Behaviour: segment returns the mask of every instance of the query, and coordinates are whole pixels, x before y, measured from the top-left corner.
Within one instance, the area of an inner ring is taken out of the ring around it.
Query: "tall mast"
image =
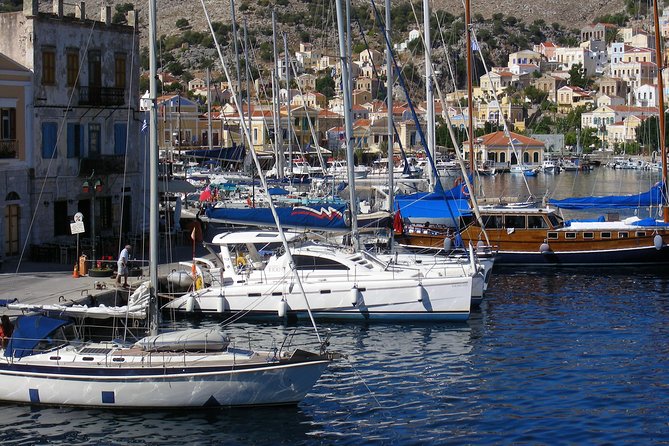
[[[284,178],[284,160],[282,146],[281,124],[279,94],[278,93],[279,89],[278,52],[276,38],[276,11],[272,10],[273,49],[274,63],[274,68],[272,78],[272,94],[274,107],[274,111],[273,115],[274,119],[275,151],[275,166],[277,170],[277,176],[280,180]]]
[[[350,201],[352,242],[355,249],[359,249],[357,217],[357,201],[355,187],[354,167],[353,144],[353,134],[351,110],[350,82],[349,75],[348,57],[346,51],[347,47],[344,30],[344,16],[342,8],[342,0],[336,0],[336,8],[339,38],[340,60],[343,92],[346,141],[346,146]]]
[[[468,122],[469,144],[469,150],[470,172],[474,172],[476,168],[476,163],[474,149],[474,141],[475,137],[473,129],[473,99],[472,76],[472,48],[471,23],[470,0],[465,0],[465,15],[466,35],[467,57],[467,87],[468,109]]]
[[[391,20],[391,0],[385,0],[386,63],[387,79],[386,85],[387,91],[388,124],[387,128],[388,134],[387,154],[388,162],[388,182],[389,192],[388,196],[389,206],[389,211],[391,215],[394,211],[394,136],[393,113],[393,94],[394,76],[392,60],[392,49],[390,44]],[[392,254],[394,230],[390,230],[390,249]]]
[[[434,105],[433,86],[432,88],[433,76],[432,77],[433,68],[431,62],[431,44],[429,0],[423,0],[424,36],[424,46],[425,58],[426,78],[425,82],[426,92],[426,103],[427,117],[426,115],[427,126],[426,139],[427,148],[434,161],[436,152],[435,147],[435,126]],[[429,173],[430,184],[434,187],[434,184],[437,179],[434,172],[430,168]]]
[[[665,118],[664,105],[663,76],[664,58],[662,53],[661,44],[661,39],[659,23],[658,1],[653,0],[656,55],[658,87],[659,130],[659,141],[662,165],[663,199],[663,221],[669,224],[669,208],[667,205],[667,194],[668,190],[667,183],[667,159],[665,135]]]
[[[286,95],[287,117],[288,122],[287,131],[287,138],[289,159],[288,163],[290,176],[292,179],[293,173],[293,156],[292,147],[293,139],[291,133],[292,126],[291,113],[291,102],[290,79],[290,56],[288,51],[287,38],[286,33],[283,33],[283,38],[285,57],[285,73],[287,96]]]
[[[244,51],[245,69],[246,89],[246,93],[248,120],[248,128],[251,136],[252,134],[251,130],[252,128],[252,117],[250,89],[250,68],[248,51],[249,41],[248,43],[247,22],[246,17],[244,17]],[[257,141],[248,141],[251,145]],[[249,146],[249,150],[253,149]]]
[[[236,90],[239,95],[239,104],[242,104],[241,97],[241,79],[240,68],[239,53],[237,33],[237,29],[235,11],[235,7],[234,0],[231,0],[231,12],[232,28],[232,32],[234,44],[234,49],[235,53],[234,55],[234,59],[236,63],[236,84],[237,82]]]
[[[151,286],[150,305],[150,317],[149,324],[150,334],[154,335],[158,334],[159,312],[157,295],[158,283],[158,224],[159,218],[158,209],[159,205],[158,194],[158,161],[157,108],[157,76],[156,49],[155,45],[156,39],[156,0],[149,0],[149,7],[150,76],[150,90],[149,97],[151,105],[150,110],[149,145],[150,156],[149,158],[150,168],[149,187],[150,191],[149,198],[150,213],[149,232],[150,251],[149,256],[149,273]]]
[[[211,97],[210,74],[210,69],[211,68],[207,67],[206,72],[207,94],[207,109],[208,113],[207,128],[207,135],[208,149],[211,150],[213,149],[212,132],[212,127],[211,104]]]

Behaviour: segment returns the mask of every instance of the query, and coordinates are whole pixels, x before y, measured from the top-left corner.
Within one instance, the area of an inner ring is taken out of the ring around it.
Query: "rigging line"
[[[376,395],[369,386],[364,378],[357,368],[353,364],[349,357],[345,355],[343,357],[346,361],[351,369],[373,399],[379,408],[385,410],[378,399]]]
[[[268,193],[267,195],[269,206],[275,220],[278,232],[289,259],[290,268],[293,272],[302,295],[318,341],[322,342],[319,332],[312,313],[310,304],[308,300],[300,277],[295,268],[295,263],[291,253],[279,218],[272,197]],[[214,45],[219,55],[220,61],[229,84],[231,78],[224,60],[222,56],[221,50],[214,32],[213,27],[204,0],[200,0],[208,24],[214,41]],[[267,180],[262,172],[259,159],[255,150],[251,148],[253,158],[259,174],[263,186],[268,192]],[[241,126],[247,141],[251,141],[250,131],[246,125],[245,121],[241,119]],[[240,111],[238,101],[235,95],[232,96],[237,106],[238,112]]]
[[[133,81],[134,77],[131,74],[129,82],[127,100],[127,107],[126,111],[127,115],[126,126],[125,151],[124,158],[124,167],[123,178],[121,186],[120,224],[117,251],[120,252],[122,244],[121,237],[123,230],[124,219],[123,218],[125,207],[125,189],[127,176],[128,162],[128,151],[130,134],[131,110],[132,99],[136,96],[132,92],[134,91],[133,86]],[[133,42],[131,55],[130,66],[131,73],[133,73],[134,62],[135,58],[135,50],[136,26],[133,26],[132,39]]]
[[[389,116],[386,118],[391,120],[393,127],[394,136],[397,138],[399,147],[405,166],[409,167],[409,161],[405,151],[398,131],[393,117],[392,110],[389,110]],[[360,33],[366,48],[370,48],[364,31],[359,19],[354,10],[354,17],[359,28]],[[369,58],[371,63],[374,76],[378,79],[380,79],[378,71],[374,62],[373,58]],[[392,157],[393,155],[392,150],[388,149],[388,156]],[[391,92],[386,91],[386,96],[393,93]],[[388,211],[394,214],[394,211],[391,209]],[[385,27],[383,29],[383,33],[386,34]],[[390,142],[389,140],[388,147],[391,146]]]
[[[504,116],[500,103],[495,85],[491,81],[491,85],[495,99],[495,103],[499,116],[502,121],[505,135],[509,140],[509,145],[511,146],[512,150],[516,156],[518,164],[524,165],[524,160],[522,160],[517,151],[508,127],[507,120]],[[490,79],[490,73],[484,58],[481,52],[480,46],[477,39],[475,30],[471,24],[465,24],[472,29],[471,30],[472,44],[479,48],[479,56],[481,60],[488,78]],[[533,195],[526,177],[523,172],[523,180],[528,191],[529,197],[527,198],[533,198]],[[471,48],[467,50],[472,52],[472,56],[475,52]],[[490,106],[490,102],[486,98],[486,103]]]
[[[437,91],[439,99],[442,105],[442,117],[446,124],[462,174],[462,178],[469,192],[469,199],[476,218],[481,228],[487,244],[490,245],[490,240],[486,231],[484,222],[482,218],[472,183],[466,168],[456,136],[454,132],[452,123],[448,114],[445,100],[443,96],[442,91],[437,80],[435,70],[431,70],[434,86]],[[426,64],[434,65],[430,56],[431,52],[427,52],[427,57]],[[426,45],[423,33],[419,33],[423,45]],[[469,135],[470,146],[473,143],[473,136]],[[459,231],[460,222],[456,219],[456,226]],[[471,165],[475,167],[475,160],[470,160]],[[454,215],[447,200],[446,204],[449,206],[449,211]],[[415,12],[412,5],[415,19],[417,20]],[[472,101],[472,98],[467,99]]]
[[[323,170],[324,175],[328,174],[327,173],[327,165],[324,161],[319,142],[312,123],[306,103],[304,99],[304,93],[302,87],[301,88],[302,81],[297,75],[297,71],[295,65],[290,57],[289,58],[291,71],[293,72],[294,78],[300,95],[302,99],[302,107],[305,112],[309,126],[311,137],[314,143],[319,161]],[[297,139],[297,135],[295,134],[295,135]]]
[[[74,93],[76,89],[72,88],[69,96],[67,105],[65,109],[64,114],[59,127],[51,154],[37,199],[37,203],[41,203],[49,176],[48,175],[58,150],[58,145],[73,99]],[[34,223],[36,219],[38,210],[38,206],[36,206],[32,214],[26,237],[20,254],[15,273],[18,274],[26,250],[29,243],[30,235],[32,231]],[[93,19],[85,49],[84,60],[88,52],[87,51],[90,45],[95,27],[97,22]],[[75,85],[78,85],[78,83],[83,64],[80,64],[75,80]],[[43,140],[41,144],[45,144]],[[94,239],[92,243],[96,243]]]

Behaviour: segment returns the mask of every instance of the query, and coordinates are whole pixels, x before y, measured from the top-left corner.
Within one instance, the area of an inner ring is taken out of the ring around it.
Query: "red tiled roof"
[[[517,141],[520,147],[543,147],[545,146],[544,142],[513,132],[509,132],[509,137],[505,136],[504,131],[499,131],[492,133],[480,137],[483,139],[482,144],[488,148],[495,147],[509,147],[510,138],[514,140],[514,146]],[[465,141],[466,144],[469,144],[469,141]]]

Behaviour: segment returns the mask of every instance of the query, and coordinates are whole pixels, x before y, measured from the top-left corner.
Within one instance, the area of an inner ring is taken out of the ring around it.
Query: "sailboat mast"
[[[433,69],[431,61],[431,46],[430,13],[429,0],[423,0],[424,36],[425,67],[426,71],[425,85],[426,91],[426,106],[427,114],[426,118],[427,124],[427,149],[434,160],[436,159],[435,140],[435,125],[433,84]],[[434,172],[430,169],[429,172],[429,181],[433,188],[437,178]]]
[[[469,156],[470,164],[470,172],[474,172],[476,168],[476,165],[474,149],[474,141],[475,137],[473,129],[473,98],[472,75],[472,47],[471,24],[470,0],[465,0],[465,16],[466,36],[467,58],[467,87],[468,109]]]
[[[291,129],[292,129],[291,108],[291,99],[290,76],[290,56],[288,51],[287,34],[283,32],[283,36],[285,63],[286,95],[286,103],[288,124],[287,129],[287,136],[289,163],[288,165],[291,179],[293,176],[293,154],[292,147],[293,141]]]
[[[211,68],[207,67],[206,72],[207,94],[207,110],[208,114],[207,127],[207,135],[208,149],[211,151],[213,148],[212,133],[212,126],[211,103],[211,87],[210,82],[211,78],[210,73],[210,69]]]
[[[158,184],[158,163],[159,159],[157,125],[157,78],[156,31],[156,0],[149,0],[149,9],[150,75],[150,90],[149,94],[150,104],[149,148],[150,154],[149,161],[150,165],[149,194],[150,217],[149,226],[149,244],[150,248],[149,259],[149,273],[151,285],[149,327],[151,335],[156,335],[158,331],[159,319],[159,308],[157,295],[158,283],[158,227],[159,215]]]
[[[279,96],[278,94],[279,88],[278,61],[278,52],[276,38],[276,12],[273,8],[272,13],[273,47],[274,67],[272,78],[272,93],[274,108],[274,131],[275,153],[275,165],[277,172],[277,178],[282,179],[284,178],[284,160],[282,146],[281,123]]]
[[[233,34],[234,48],[235,53],[234,58],[236,65],[236,75],[237,91],[239,95],[239,103],[242,104],[241,91],[241,75],[240,68],[239,53],[237,33],[237,28],[235,12],[235,7],[234,0],[231,0],[230,4],[231,6],[232,36]]]
[[[663,77],[664,59],[661,47],[661,39],[659,23],[658,1],[653,0],[656,55],[658,87],[659,130],[659,141],[662,165],[663,199],[663,221],[669,224],[669,207],[667,204],[667,159],[665,135],[665,119],[664,104]]]
[[[352,125],[350,87],[349,71],[346,40],[344,30],[344,17],[342,5],[342,0],[336,0],[336,8],[339,38],[340,58],[340,62],[342,82],[342,90],[344,106],[344,110],[348,175],[349,183],[351,224],[352,242],[355,249],[359,248],[357,216],[357,202],[355,186],[353,146],[353,130]]]
[[[246,96],[248,119],[248,124],[249,132],[251,132],[252,126],[251,94],[250,83],[250,70],[248,49],[249,45],[248,36],[247,25],[247,21],[245,16],[244,18],[244,26],[243,30],[244,40],[244,52],[245,68],[246,90]],[[251,144],[258,141],[250,141]],[[251,150],[251,147],[248,148]]]
[[[391,0],[385,0],[386,60],[387,82],[386,81],[387,95],[388,121],[387,129],[388,133],[387,155],[388,171],[388,183],[389,191],[388,195],[389,207],[388,209],[391,214],[394,212],[394,140],[393,105],[393,94],[394,76],[392,60],[392,49],[390,44],[391,22]],[[392,254],[393,246],[394,230],[390,230],[390,250]]]

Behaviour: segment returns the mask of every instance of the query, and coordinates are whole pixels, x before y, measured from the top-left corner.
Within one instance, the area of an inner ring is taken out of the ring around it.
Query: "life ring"
[[[470,194],[468,190],[467,185],[463,183],[461,186],[461,195],[464,196],[468,197]]]
[[[463,181],[462,177],[459,177],[455,179],[453,185],[454,187],[458,186],[463,183]]]

